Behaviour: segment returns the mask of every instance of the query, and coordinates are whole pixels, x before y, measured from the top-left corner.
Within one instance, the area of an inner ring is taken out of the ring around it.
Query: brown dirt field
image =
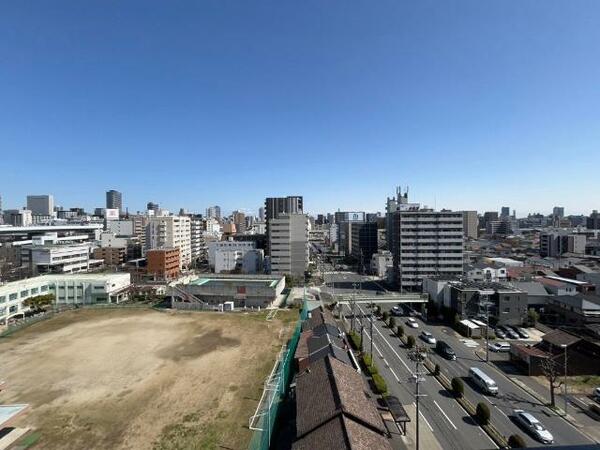
[[[7,381],[7,388],[0,396],[1,403],[29,403],[32,409],[14,425],[35,427],[42,435],[35,449],[145,449],[246,448],[251,435],[247,422],[259,400],[264,379],[269,372],[284,339],[290,334],[297,311],[282,313],[272,322],[264,321],[265,314],[174,313],[140,309],[74,310],[36,324],[0,341],[0,379]]]

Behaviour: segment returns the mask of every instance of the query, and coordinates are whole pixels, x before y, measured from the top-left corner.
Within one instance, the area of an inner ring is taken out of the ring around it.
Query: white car
[[[494,352],[509,352],[510,350],[510,344],[506,342],[496,342],[494,343],[490,343],[489,345],[489,349]]]
[[[426,331],[422,331],[420,336],[422,340],[423,340],[428,343],[434,345],[436,344],[436,340],[435,338],[431,333]]]
[[[412,328],[418,328],[419,326],[418,322],[414,318],[410,317],[412,318],[408,318],[407,322],[406,320],[406,325]]]
[[[517,420],[534,438],[540,441],[544,444],[552,444],[554,441],[552,434],[531,414],[522,410],[514,410],[514,413]]]

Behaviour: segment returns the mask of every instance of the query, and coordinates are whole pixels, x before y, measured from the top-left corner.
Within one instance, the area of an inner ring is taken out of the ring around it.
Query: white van
[[[469,375],[477,386],[481,389],[486,393],[492,395],[498,395],[498,387],[494,380],[492,379],[481,370],[475,367],[471,367],[469,371]]]

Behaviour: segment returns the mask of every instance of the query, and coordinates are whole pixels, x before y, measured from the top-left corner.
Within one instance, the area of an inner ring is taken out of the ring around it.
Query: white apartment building
[[[134,221],[130,219],[125,220],[113,220],[107,221],[106,230],[113,233],[118,236],[134,236]]]
[[[249,241],[237,241],[230,240],[226,241],[216,241],[207,243],[208,251],[208,262],[211,269],[216,269],[216,253],[221,252],[231,251],[246,252],[252,250],[256,248],[255,242]]]
[[[303,214],[281,214],[276,218],[269,220],[269,245],[271,260],[271,272],[274,274],[287,274],[297,276],[303,276],[308,267],[309,257],[308,235],[309,231],[309,221],[307,215]]]
[[[255,249],[241,250],[219,250],[215,252],[215,273],[229,272],[231,271],[238,270],[242,273],[247,274],[256,274],[262,272],[264,256],[263,250]]]
[[[204,224],[202,219],[198,218],[192,218],[190,223],[191,237],[191,256],[192,260],[197,260],[202,258],[205,254],[206,250],[205,246],[204,233]]]
[[[21,316],[31,308],[23,305],[24,300],[39,295],[54,293],[56,305],[77,304],[118,303],[128,299],[128,291],[131,284],[130,273],[112,273],[110,274],[76,274],[44,275],[4,284],[0,284],[0,324],[6,323],[9,318]]]
[[[458,276],[463,274],[463,212],[437,211],[422,208],[418,205],[405,203],[388,215],[391,227],[391,233],[388,237],[388,243],[394,258],[394,277],[397,285],[401,288],[417,289],[421,286],[423,278],[435,276]]]
[[[503,282],[507,280],[507,269],[504,267],[496,267],[488,265],[484,263],[477,263],[473,265],[466,267],[465,272],[466,277],[471,281],[486,282]]]
[[[62,244],[45,244],[43,245],[26,245],[21,248],[21,261],[23,266],[28,266],[32,274],[49,273],[70,273],[87,272],[90,268],[101,266],[103,262],[90,259],[90,246],[87,244],[76,244],[72,245]]]
[[[383,250],[373,254],[371,260],[371,273],[381,278],[388,278],[388,276],[393,269],[393,256],[391,252],[386,250]]]
[[[146,230],[146,249],[173,248],[179,248],[180,252],[180,268],[188,267],[191,263],[191,221],[189,217],[185,216],[163,216],[161,217],[150,217],[148,223]]]

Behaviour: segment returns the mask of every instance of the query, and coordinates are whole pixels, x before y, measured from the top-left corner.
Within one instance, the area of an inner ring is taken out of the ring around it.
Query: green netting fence
[[[252,418],[250,426],[254,431],[249,446],[249,450],[267,450],[270,448],[273,431],[277,421],[280,406],[288,392],[291,381],[294,375],[295,369],[293,360],[301,331],[301,324],[307,317],[308,314],[305,297],[299,320],[296,325],[294,332],[288,344],[283,348],[270,376],[265,383],[263,394],[259,406],[258,414]]]

